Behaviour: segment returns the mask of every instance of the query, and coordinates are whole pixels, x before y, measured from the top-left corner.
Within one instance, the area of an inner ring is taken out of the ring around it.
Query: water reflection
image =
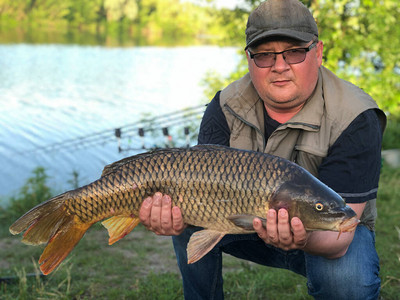
[[[62,44],[69,45],[73,44],[85,46],[127,47],[140,46],[166,46],[171,47],[182,46],[205,45],[213,44],[217,37],[209,36],[200,36],[196,38],[190,37],[181,37],[177,38],[172,36],[154,37],[146,37],[142,35],[123,28],[118,28],[112,31],[102,30],[97,32],[83,31],[75,29],[66,30],[62,30],[55,28],[46,28],[46,31],[36,27],[20,28],[21,27],[3,29],[0,25],[0,44],[18,44],[22,43],[31,44]]]
[[[99,46],[10,44],[0,46],[0,90],[2,105],[0,109],[0,184],[0,197],[14,193],[25,181],[37,165],[44,166],[52,178],[52,184],[59,192],[64,190],[74,171],[79,171],[82,185],[98,178],[104,165],[133,153],[118,153],[116,144],[108,145],[99,145],[75,151],[59,151],[48,153],[38,153],[21,156],[17,153],[54,143],[108,129],[114,129],[138,120],[147,114],[154,116],[207,102],[200,84],[207,71],[214,70],[225,76],[234,69],[240,59],[237,48],[208,46],[166,48],[162,47],[122,47],[108,48]]]

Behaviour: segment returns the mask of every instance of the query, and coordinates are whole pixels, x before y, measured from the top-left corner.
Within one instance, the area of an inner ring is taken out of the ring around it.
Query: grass
[[[376,227],[376,247],[380,257],[381,269],[380,274],[382,281],[382,290],[381,294],[384,299],[398,299],[400,292],[400,201],[400,169],[391,169],[387,167],[383,169],[381,177],[377,203],[378,209],[378,217]]]
[[[149,232],[139,225],[133,232],[114,245],[108,247],[106,230],[100,225],[93,226],[68,257],[56,271],[45,277],[41,276],[36,263],[44,247],[34,247],[22,244],[19,237],[13,237],[8,232],[8,226],[12,223],[15,213],[0,208],[0,278],[8,278],[7,282],[0,282],[0,299],[183,299],[183,291],[172,245],[169,237],[160,237]],[[391,169],[385,166],[382,173],[379,192],[378,209],[379,214],[376,229],[376,245],[381,261],[382,299],[398,299],[400,291],[400,169]],[[307,292],[306,279],[289,271],[266,268],[225,255],[224,260],[224,287],[226,299],[311,299]],[[21,204],[12,209],[24,209],[24,196],[16,200]],[[36,174],[37,183],[42,184],[46,177],[41,174]],[[37,194],[40,192],[31,187],[31,192]],[[25,191],[28,198],[30,193]]]

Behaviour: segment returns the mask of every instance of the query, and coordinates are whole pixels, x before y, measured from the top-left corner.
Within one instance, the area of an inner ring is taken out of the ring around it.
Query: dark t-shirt
[[[377,197],[378,184],[381,164],[381,150],[382,134],[378,118],[374,110],[367,110],[358,116],[339,137],[328,151],[328,155],[323,160],[318,170],[319,179],[338,193],[349,203],[361,203],[373,199]],[[220,106],[219,99],[220,92],[218,92],[208,106],[202,120],[198,140],[198,144],[216,144],[229,146],[230,134],[230,130],[223,112]],[[280,124],[272,118],[271,119],[264,108],[265,124],[265,135],[267,142],[269,137]]]

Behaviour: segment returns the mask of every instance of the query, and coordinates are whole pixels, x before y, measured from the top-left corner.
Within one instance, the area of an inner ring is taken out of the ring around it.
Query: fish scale
[[[47,275],[60,264],[92,224],[105,219],[102,223],[107,229],[110,237],[109,244],[116,242],[130,232],[139,222],[138,215],[143,199],[158,192],[169,195],[174,206],[179,206],[185,223],[205,228],[193,234],[188,245],[188,263],[193,263],[200,259],[222,239],[225,234],[238,234],[254,232],[252,223],[254,218],[260,218],[265,225],[266,210],[285,208],[291,217],[298,216],[307,230],[325,230],[348,231],[353,230],[357,224],[354,211],[346,205],[341,197],[305,170],[291,162],[278,157],[262,153],[212,145],[206,145],[185,149],[163,149],[126,158],[105,167],[100,178],[90,184],[57,196],[33,208],[14,223],[10,228],[11,233],[16,234],[26,230],[22,241],[32,245],[48,243],[39,260],[41,271]]]

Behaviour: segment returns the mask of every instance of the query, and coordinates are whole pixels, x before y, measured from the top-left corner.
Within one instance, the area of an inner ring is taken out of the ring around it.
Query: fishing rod
[[[205,104],[192,107],[149,118],[144,118],[135,122],[116,128],[109,129],[91,133],[83,136],[67,139],[47,145],[41,146],[31,149],[15,152],[18,155],[29,155],[42,152],[47,153],[76,150],[101,145],[105,145],[114,142],[118,142],[118,151],[121,152],[131,150],[153,149],[158,147],[153,145],[148,147],[145,142],[145,134],[150,133],[160,137],[161,133],[166,139],[166,145],[171,144],[172,138],[165,134],[166,130],[173,127],[182,127],[186,140],[186,147],[189,143],[188,139],[190,134],[189,125],[195,124],[197,128],[205,109]],[[121,148],[121,138],[129,138],[131,145],[132,141],[137,145],[126,148]]]

